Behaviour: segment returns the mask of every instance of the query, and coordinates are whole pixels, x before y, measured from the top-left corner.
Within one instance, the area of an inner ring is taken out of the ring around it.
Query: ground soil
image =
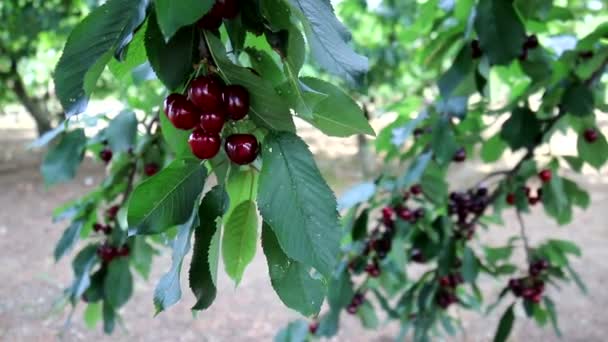
[[[259,249],[254,261],[246,271],[242,283],[236,288],[226,277],[221,277],[218,297],[212,308],[194,318],[188,309],[194,302],[183,281],[184,298],[180,303],[154,318],[152,296],[156,280],[169,266],[168,254],[155,261],[150,281],[137,280],[135,296],[123,310],[124,324],[113,337],[104,336],[99,329],[86,329],[82,319],[82,308],[77,309],[70,325],[64,325],[68,310],[53,310],[54,304],[72,277],[68,258],[56,264],[52,258],[53,246],[65,227],[65,223],[53,224],[50,219],[53,207],[90,191],[103,177],[102,165],[86,160],[76,179],[71,183],[45,189],[38,171],[41,153],[25,151],[24,145],[31,136],[31,131],[0,131],[0,293],[0,341],[106,340],[113,341],[270,341],[277,330],[297,315],[284,307],[271,289],[263,256]],[[608,281],[608,231],[603,214],[608,207],[608,174],[588,174],[578,179],[591,191],[593,205],[586,211],[576,213],[576,220],[568,226],[559,228],[538,209],[525,217],[532,244],[549,237],[570,239],[584,247],[584,256],[573,263],[590,289],[585,297],[572,284],[562,286],[561,290],[550,288],[549,293],[556,302],[564,341],[605,341],[608,330],[608,295],[604,281]],[[353,141],[323,140],[314,136],[308,136],[326,176],[339,192],[359,178]],[[455,341],[491,341],[500,313],[498,311],[484,320],[479,314],[460,312],[465,318],[465,332],[455,337]],[[336,341],[391,341],[398,328],[390,323],[376,332],[365,332],[356,320],[346,315],[341,332]],[[550,327],[540,328],[525,318],[523,312],[518,311],[512,341],[558,341]],[[499,244],[519,229],[513,216],[506,214],[507,226],[494,228],[482,236],[483,240]],[[453,176],[457,185],[467,186],[485,167],[472,163],[459,169]],[[493,280],[483,279],[482,284],[489,302],[496,297],[498,286]]]

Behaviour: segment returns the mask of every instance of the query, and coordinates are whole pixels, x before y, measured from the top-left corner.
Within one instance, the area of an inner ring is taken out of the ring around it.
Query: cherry
[[[414,216],[415,220],[422,219],[425,215],[425,209],[421,207],[419,208],[417,208],[414,212]]]
[[[365,300],[364,294],[360,292],[356,292],[351,301],[351,304],[358,306],[362,305]]]
[[[113,247],[106,243],[103,243],[105,244],[99,246],[97,249],[97,254],[100,259],[104,262],[109,262],[116,256],[115,251]]]
[[[584,59],[588,59],[593,57],[594,55],[593,51],[587,50],[588,51],[583,51],[579,53],[579,56]]]
[[[210,133],[220,133],[224,125],[225,120],[223,115],[217,112],[209,112],[201,115],[200,120],[200,126],[205,132]]]
[[[211,12],[220,16],[227,19],[231,19],[237,16],[239,11],[239,7],[238,0],[216,0]]]
[[[537,303],[537,304],[541,302],[542,298],[542,294],[540,293],[535,293],[534,295],[529,298],[532,302]]]
[[[381,272],[381,271],[378,264],[375,262],[371,264],[369,264],[365,267],[365,271],[367,272],[370,277],[375,278],[380,276]]]
[[[597,131],[593,128],[587,128],[584,132],[584,138],[587,143],[593,143],[597,140],[599,136]]]
[[[540,200],[540,198],[538,197],[528,197],[528,201],[529,205],[536,205]]]
[[[446,288],[451,287],[450,275],[445,275],[439,278],[439,283],[441,287]]]
[[[357,310],[358,310],[358,306],[354,305],[352,303],[348,305],[346,309],[349,314],[356,314]]]
[[[453,157],[453,161],[458,162],[462,162],[466,160],[466,152],[464,148],[459,148],[455,153]]]
[[[423,253],[420,249],[416,248],[413,248],[410,255],[411,260],[417,263],[423,263],[426,261]]]
[[[460,273],[449,274],[449,279],[450,287],[454,288],[463,283],[465,281]]]
[[[94,223],[93,226],[93,231],[96,232],[100,232],[105,230],[105,226],[102,224],[98,223]]]
[[[413,219],[414,215],[412,211],[410,209],[406,208],[401,208],[397,213],[398,216],[402,219],[409,222],[410,221]]]
[[[214,157],[218,153],[221,146],[221,139],[218,133],[207,133],[201,130],[194,130],[190,135],[188,140],[191,150],[194,155],[200,159],[209,159]]]
[[[540,171],[538,175],[540,179],[543,183],[546,183],[550,181],[552,177],[552,171],[549,169],[542,169],[544,170]]]
[[[117,251],[115,252],[117,256],[128,256],[130,253],[130,249],[128,245],[124,245],[115,250]]]
[[[188,91],[188,96],[194,105],[207,113],[217,111],[222,109],[222,92],[224,85],[223,81],[215,75],[209,75],[205,76],[202,76],[195,79],[191,82]]]
[[[481,57],[483,55],[483,51],[481,49],[480,45],[479,40],[473,40],[471,43],[471,51],[472,57],[473,59],[477,59]]]
[[[527,49],[534,49],[538,47],[539,45],[538,37],[537,36],[533,34],[534,35],[529,35],[524,43],[524,48]]]
[[[410,189],[411,193],[415,196],[420,195],[422,192],[422,186],[419,184],[413,184]]]
[[[144,173],[148,176],[152,176],[156,174],[159,170],[159,168],[158,164],[154,163],[148,163],[144,165]]]
[[[200,19],[198,20],[197,25],[199,28],[212,31],[218,30],[222,23],[222,17],[213,12],[213,8],[211,11],[206,14]]]
[[[422,135],[423,133],[424,135],[424,129],[422,128],[417,128],[413,130],[413,134],[415,138],[416,138]]]
[[[231,85],[224,88],[223,98],[227,114],[234,120],[239,120],[245,117],[249,110],[250,103],[250,99],[248,90],[244,87],[239,85]]]
[[[110,148],[106,147],[104,149],[100,151],[99,155],[101,160],[105,162],[106,164],[110,162],[112,158],[113,154],[112,150]]]
[[[110,220],[110,221],[115,219],[117,214],[119,210],[120,209],[118,205],[114,205],[107,209],[106,214],[107,219]]]
[[[530,191],[531,191],[530,187],[526,186],[524,186],[521,188],[525,195],[528,197],[530,196]]]
[[[394,212],[393,208],[392,208],[388,206],[383,208],[382,209],[382,214],[383,220],[387,221],[388,220],[392,220]]]
[[[171,94],[165,101],[165,110],[169,119],[176,128],[184,130],[189,130],[195,127],[198,123],[200,114],[196,108],[185,96],[177,94]]]
[[[514,279],[514,278],[509,280],[508,286],[515,296],[518,297],[522,296],[523,292],[523,285],[520,279]]]
[[[227,137],[224,146],[226,152],[230,160],[235,163],[241,165],[249,164],[255,160],[258,154],[259,150],[258,142],[255,136],[251,134],[234,134]]]
[[[314,335],[317,331],[319,327],[319,322],[315,320],[309,323],[309,332]]]

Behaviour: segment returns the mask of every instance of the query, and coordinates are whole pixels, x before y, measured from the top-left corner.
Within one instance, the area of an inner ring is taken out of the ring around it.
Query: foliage
[[[498,326],[494,340],[506,340],[515,321],[514,306],[521,304],[528,315],[541,325],[550,322],[559,334],[554,302],[545,294],[545,285],[572,279],[584,289],[568,259],[582,253],[572,242],[550,239],[534,247],[528,244],[523,215],[537,204],[561,226],[573,220],[573,207],[587,208],[590,196],[565,174],[589,165],[599,170],[608,159],[605,138],[596,125],[596,110],[607,108],[604,75],[608,62],[604,5],[561,7],[557,2],[453,1],[379,1],[373,9],[361,0],[344,0],[338,10],[353,31],[355,50],[350,47],[350,36],[326,0],[260,0],[241,2],[240,14],[214,29],[204,20],[215,13],[210,1],[186,3],[110,0],[92,11],[71,33],[55,73],[57,93],[70,119],[52,134],[57,138],[41,167],[47,185],[72,179],[86,151],[107,162],[108,177],[90,194],[57,210],[56,219],[72,220],[54,253],[58,259],[85,240],[73,263],[75,282],[65,291],[73,306],[82,300],[103,310],[101,316],[105,331],[110,333],[133,289],[131,268],[147,279],[151,260],[159,245],[172,246],[172,266],[158,282],[153,300],[159,313],[181,299],[180,275],[185,255],[193,249],[188,281],[196,299],[192,310],[206,310],[216,297],[218,264],[221,255],[226,272],[238,285],[254,255],[260,234],[273,288],[284,305],[314,319],[310,322],[294,321],[277,335],[277,340],[296,341],[337,334],[342,311],[357,315],[365,328],[376,329],[384,318],[401,322],[401,339],[411,333],[414,340],[427,341],[444,333],[455,334],[458,323],[449,306],[488,312],[498,304],[487,305],[476,281],[483,275],[498,279],[504,288],[496,302],[511,300]],[[252,164],[236,165],[223,151],[207,161],[196,160],[187,143],[189,131],[176,129],[162,112],[161,99],[169,92],[184,93],[194,78],[212,74],[250,91],[251,107],[246,120],[227,123],[222,135],[248,132],[261,142],[261,154]],[[396,112],[395,120],[379,133],[375,146],[387,166],[378,177],[354,188],[339,203],[322,177],[305,142],[298,137],[295,122],[302,118],[327,135],[342,137],[374,133],[366,119],[368,113]],[[494,171],[475,184],[450,186],[448,172],[478,154],[485,163],[496,163],[508,148],[519,159],[508,169]],[[82,113],[100,78],[111,77],[120,82],[125,111],[93,118]],[[522,231],[505,246],[486,246],[475,232],[503,222],[502,213],[514,210]],[[578,155],[539,154],[558,130],[578,134]],[[528,264],[519,267],[512,259],[513,249],[523,246]],[[108,127],[88,137],[86,127],[97,125],[99,117]],[[323,299],[327,298],[328,310],[320,315]],[[568,37],[571,44],[565,47],[559,38]]]

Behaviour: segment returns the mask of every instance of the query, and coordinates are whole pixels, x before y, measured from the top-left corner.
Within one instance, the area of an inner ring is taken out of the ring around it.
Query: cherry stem
[[[523,243],[524,249],[528,263],[530,263],[532,259],[531,258],[531,250],[528,237],[527,236],[524,222],[523,218],[521,214],[521,211],[517,210],[516,213],[517,217],[520,227],[520,233]]]

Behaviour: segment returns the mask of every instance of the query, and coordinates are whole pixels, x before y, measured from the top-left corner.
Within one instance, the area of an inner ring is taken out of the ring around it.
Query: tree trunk
[[[21,77],[15,66],[12,71],[13,73],[13,84],[12,89],[22,105],[23,105],[33,118],[37,127],[38,134],[41,135],[52,129],[51,116],[49,112],[34,98],[30,97],[28,93]]]

